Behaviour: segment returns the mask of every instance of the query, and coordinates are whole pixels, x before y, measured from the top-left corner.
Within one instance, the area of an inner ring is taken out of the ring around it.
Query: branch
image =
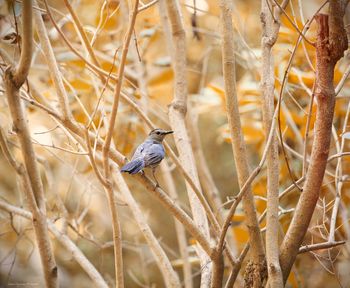
[[[147,190],[150,193],[176,218],[199,244],[208,255],[213,255],[213,250],[210,245],[209,238],[204,236],[204,235],[194,223],[192,219],[158,186],[155,190],[156,185],[148,178],[144,175],[140,175],[138,174],[133,177],[140,182]],[[52,113],[51,116],[60,123],[68,130],[81,138],[85,138],[84,131],[86,130],[84,126],[76,122],[71,121],[67,121],[57,113]],[[120,166],[126,162],[127,158],[111,146],[109,153],[111,160]],[[90,141],[96,141],[96,149],[101,151],[103,147],[103,141],[90,131],[89,136]],[[147,117],[145,118],[147,125],[153,125]],[[141,110],[138,110],[144,116]],[[135,109],[137,107],[131,106]],[[135,105],[134,103],[130,100]]]
[[[186,39],[184,25],[181,13],[180,4],[178,0],[161,0],[167,11],[160,11],[162,14],[167,12],[171,28],[172,39],[168,38],[166,39],[172,42],[167,44],[170,49],[169,53],[172,57],[175,87],[174,85],[175,94],[171,104],[169,106],[169,118],[172,130],[174,130],[175,143],[178,151],[180,159],[191,179],[196,187],[200,187],[199,180],[192,149],[185,122],[185,117],[187,110],[187,86]],[[197,195],[186,180],[186,185],[194,221],[206,238],[210,237],[208,221],[203,204],[205,201],[201,202],[198,197],[202,197],[202,190]],[[200,248],[196,250],[203,268],[201,275],[201,284],[204,288],[210,285],[210,271],[211,265],[209,257]],[[165,25],[168,26],[167,22]]]
[[[149,3],[145,4],[141,7],[138,9],[138,13],[139,13],[149,8],[154,5],[158,2],[158,0],[155,0],[151,1]]]
[[[37,165],[36,158],[32,143],[25,112],[20,97],[20,89],[22,85],[27,77],[29,71],[31,60],[33,35],[32,34],[32,20],[32,1],[28,0],[24,1],[23,12],[22,31],[27,34],[22,37],[23,40],[22,45],[23,49],[21,53],[20,64],[16,70],[11,65],[5,70],[4,77],[4,84],[10,112],[12,117],[14,130],[19,138],[26,173],[22,173],[23,169],[16,170],[21,176],[24,185],[24,189],[33,215],[33,225],[37,241],[46,283],[46,287],[57,287],[57,267],[55,262],[47,229],[45,199],[43,186]],[[15,164],[15,168],[21,167]],[[4,148],[7,149],[5,144]]]
[[[223,68],[228,124],[230,129],[232,146],[238,178],[239,186],[242,187],[249,177],[248,157],[243,137],[239,113],[236,86],[235,61],[233,38],[234,33],[232,23],[231,11],[229,7],[229,1],[221,0],[220,7],[223,43],[222,47],[223,63]],[[254,200],[250,185],[246,185],[246,193],[242,193],[243,201],[243,209],[246,216],[246,222],[249,232],[249,240],[251,247],[251,265],[255,276],[253,281],[257,286],[267,275],[263,275],[265,258],[262,239],[260,232]]]
[[[62,39],[73,53],[85,63],[89,68],[90,69],[100,76],[105,75],[103,76],[109,77],[114,80],[118,80],[117,79],[114,75],[108,75],[109,73],[105,71],[98,66],[93,63],[97,63],[96,62],[92,63],[85,58],[78,50],[74,48],[72,44],[67,38],[58,25],[52,15],[51,10],[47,2],[47,0],[44,0],[44,2],[46,9],[47,14],[49,17],[52,23]],[[78,27],[78,22],[72,22]],[[88,44],[83,41],[84,45]],[[74,21],[76,20],[72,15]],[[79,29],[79,27],[77,31],[81,32]],[[82,33],[80,36],[83,38]],[[95,57],[92,56],[93,60]],[[90,52],[93,50],[89,51]]]
[[[108,155],[110,147],[115,125],[116,118],[118,110],[120,94],[123,81],[124,70],[126,63],[126,59],[128,52],[130,42],[136,20],[139,0],[136,0],[133,11],[131,17],[128,29],[125,35],[125,40],[124,38],[122,52],[120,63],[118,70],[118,81],[115,88],[113,98],[113,103],[112,110],[109,122],[107,134],[103,148],[103,157],[104,167],[107,179],[109,175],[108,171],[109,169],[108,160]]]
[[[37,9],[34,13],[34,18],[36,25],[38,35],[44,54],[50,75],[53,81],[57,94],[59,105],[62,112],[65,118],[70,119],[72,116],[69,107],[67,94],[65,90],[61,75],[51,44],[45,26],[42,16],[41,12]],[[38,6],[36,0],[33,1],[35,6]]]
[[[213,253],[213,249],[211,248],[209,240],[189,216],[180,208],[176,204],[173,199],[172,199],[159,187],[155,188],[155,184],[148,178],[144,175],[139,174],[132,176],[134,177],[147,188],[150,193],[161,202],[162,205],[169,211],[170,211],[177,220],[184,225],[184,226],[191,235],[198,243],[206,253],[207,255],[211,256]]]
[[[316,45],[308,40],[303,32],[304,31],[300,31],[297,25],[298,24],[295,24],[286,12],[285,9],[286,5],[289,1],[284,0],[282,5],[279,4],[277,0],[273,0],[274,2],[278,7],[280,11],[278,12],[280,15],[282,11],[283,13],[286,17],[290,23],[296,30],[299,34],[306,42],[312,46],[314,46]]]
[[[277,110],[276,108],[273,119],[269,133],[268,139],[265,146],[262,157],[258,165],[249,176],[243,185],[239,192],[234,198],[233,202],[228,212],[221,231],[220,239],[217,246],[217,251],[222,250],[225,235],[231,223],[231,219],[233,218],[235,211],[238,205],[256,177],[260,172],[266,160],[269,149],[272,142],[275,126],[276,128],[276,120]]]
[[[65,5],[69,11],[72,17],[74,25],[75,25],[77,30],[78,30],[83,43],[96,68],[100,68],[96,70],[96,71],[103,83],[105,80],[105,74],[101,72],[100,64],[95,54],[83,27],[77,15],[68,0],[64,0]],[[48,7],[47,5],[47,10],[49,11]],[[82,60],[85,61],[85,59]]]
[[[292,181],[295,186],[301,191],[303,191],[302,190],[295,181],[293,173],[290,167],[288,159],[286,154],[285,147],[282,135],[281,120],[280,122],[281,117],[280,114],[283,96],[285,87],[288,80],[289,73],[291,69],[292,63],[293,60],[296,54],[296,51],[302,39],[301,35],[299,35],[288,62],[287,67],[284,74],[279,95],[278,106],[278,126],[279,136],[281,144],[281,149],[284,156],[287,168]],[[310,25],[314,22],[315,16],[328,2],[328,0],[326,0],[318,9],[310,20],[305,23],[303,30],[303,34],[306,35],[307,31],[310,29]]]
[[[79,263],[81,267],[88,275],[93,281],[97,287],[102,288],[107,288],[108,286],[104,279],[103,279],[101,275],[86,257],[70,238],[66,235],[61,233],[51,221],[48,221],[48,227],[52,234],[54,234],[56,238],[72,255],[75,260]],[[18,215],[27,219],[33,219],[32,213],[23,209],[4,202],[0,200],[0,209],[4,210],[10,213]]]
[[[335,64],[342,56],[347,47],[346,33],[344,27],[343,18],[345,10],[345,5],[340,1],[330,1],[329,15],[319,14],[316,17],[317,25],[316,58],[316,67],[315,96],[317,99],[318,106],[315,125],[315,137],[313,143],[309,169],[307,173],[303,191],[298,203],[291,223],[281,246],[280,261],[285,282],[286,281],[299,250],[299,248],[306,233],[314,210],[317,202],[325,171],[330,147],[331,133],[335,102],[335,93],[333,81],[334,71]]]
[[[183,262],[182,268],[183,267],[184,288],[193,288],[192,272],[191,263],[189,260],[189,254],[186,235],[186,231],[182,224],[175,219],[174,223],[177,237],[180,255]],[[166,161],[162,161],[160,166],[165,184],[170,197],[178,203],[178,194],[173,177],[171,172],[170,167]]]
[[[333,248],[334,247],[345,244],[347,242],[345,241],[337,241],[331,242],[327,241],[329,242],[319,243],[307,245],[300,247],[298,252],[299,254],[308,252],[318,250]]]
[[[178,277],[171,264],[169,259],[162,248],[158,240],[153,233],[151,229],[147,223],[145,218],[139,206],[133,197],[124,179],[121,174],[117,165],[114,165],[113,177],[118,187],[130,209],[136,221],[139,228],[146,240],[150,249],[152,252],[159,268],[162,273],[164,281],[167,287],[175,288],[177,287],[181,287],[180,281]]]
[[[0,127],[0,146],[4,156],[9,163],[15,170],[19,175],[24,175],[25,173],[24,167],[16,161],[10,150],[8,146],[7,139],[4,132],[2,127]]]
[[[22,14],[23,15],[22,20],[22,31],[21,40],[22,38],[21,49],[22,49],[18,66],[13,76],[13,80],[17,88],[21,87],[25,81],[29,72],[31,64],[33,49],[33,43],[32,39],[33,35],[32,16],[32,0],[26,0],[28,1],[23,1]]]
[[[283,286],[283,279],[279,259],[279,223],[278,219],[279,199],[279,164],[278,139],[274,128],[272,134],[271,144],[267,154],[267,210],[266,233],[266,253],[268,273],[269,283],[271,288],[278,288]],[[268,1],[263,0],[262,5],[260,18],[262,23],[263,33],[261,42],[262,48],[262,73],[261,83],[263,98],[262,112],[265,135],[269,134],[273,121],[275,84],[274,71],[274,58],[272,53],[272,49],[277,40],[279,31],[281,24],[280,19],[282,11],[287,5],[289,1],[284,1],[282,5],[274,8],[274,14],[270,11]]]
[[[104,187],[108,187],[109,184],[107,180],[103,177],[96,164],[93,151],[91,145],[89,135],[89,131],[86,127],[85,132],[85,140],[88,151],[89,160],[92,167],[96,176],[100,182]]]
[[[232,288],[234,284],[239,272],[241,268],[242,263],[248,252],[250,248],[250,246],[248,242],[243,249],[240,255],[236,261],[236,265],[233,268],[226,283],[225,288]],[[266,210],[260,215],[259,220],[259,224],[263,221],[266,215]],[[266,229],[264,228],[265,229],[261,229],[261,233],[262,232]],[[291,185],[292,188],[296,187],[293,185]],[[269,283],[265,286],[268,287]],[[268,151],[268,149],[265,150]],[[280,213],[279,217],[281,215]]]
[[[102,158],[104,170],[104,176],[107,181],[111,182],[110,176],[109,155],[110,147],[114,130],[116,118],[118,110],[120,96],[124,73],[124,68],[126,64],[126,59],[128,52],[130,42],[136,20],[139,0],[136,0],[133,11],[130,18],[130,23],[123,42],[122,54],[118,71],[118,81],[114,90],[112,110],[109,122],[107,134],[102,150]],[[120,224],[118,214],[115,197],[111,183],[106,188],[112,218],[114,247],[116,278],[117,287],[124,287],[123,270],[122,249]]]

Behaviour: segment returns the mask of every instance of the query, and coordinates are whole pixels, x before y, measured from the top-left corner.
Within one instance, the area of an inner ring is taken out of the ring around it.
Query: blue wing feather
[[[158,165],[161,162],[165,155],[164,147],[160,143],[156,143],[152,141],[146,141],[139,145],[136,150],[130,162],[129,162],[122,167],[121,172],[127,172],[130,174],[135,174],[139,172],[144,168],[149,166],[154,167]]]
[[[138,158],[131,161],[126,164],[121,168],[121,172],[127,172],[130,174],[135,174],[139,172],[145,167],[145,163],[142,158]]]
[[[145,167],[150,166],[155,166],[161,162],[165,155],[165,152],[163,146],[158,144],[152,144],[147,150],[144,154]]]

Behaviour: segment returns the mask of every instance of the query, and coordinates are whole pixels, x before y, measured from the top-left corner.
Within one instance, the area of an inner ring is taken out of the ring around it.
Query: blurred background
[[[45,112],[26,103],[30,127],[45,188],[48,214],[58,228],[62,228],[63,218],[67,219],[69,236],[112,286],[114,281],[114,266],[111,220],[106,195],[80,146]],[[203,155],[218,191],[222,205],[239,192],[226,116],[222,71],[220,22],[218,0],[180,0],[187,40],[188,118],[189,132],[197,158]],[[138,14],[135,30],[128,54],[123,90],[157,126],[166,129],[170,128],[167,114],[168,106],[173,99],[174,81],[166,32],[159,11],[158,2]],[[232,1],[235,36],[237,87],[242,126],[249,153],[249,162],[252,169],[259,163],[264,146],[265,138],[262,125],[260,80],[261,66],[261,24],[260,19],[261,1]],[[94,124],[101,138],[105,136],[105,116],[111,109],[113,91],[106,88],[97,75],[68,47],[52,24],[42,1],[37,1],[40,9],[58,62],[74,118],[85,126],[91,114],[95,112]],[[297,179],[301,177],[305,130],[309,103],[314,80],[315,48],[304,41],[296,51],[283,97],[280,121],[290,166]],[[102,68],[108,72],[116,74],[121,46],[127,26],[130,1],[105,0],[76,0],[70,2],[81,22]],[[43,287],[41,265],[31,224],[28,220],[0,210],[0,287],[27,283],[27,287]],[[299,256],[288,283],[289,287],[350,287],[349,243],[340,247],[308,253]],[[124,270],[126,287],[164,287],[164,283],[149,248],[127,206],[117,191],[122,230]],[[173,218],[132,176],[125,175],[132,193],[141,207],[153,231],[182,279],[182,265]],[[150,130],[133,108],[121,99],[119,107],[114,138],[118,150],[129,158]],[[305,244],[327,240],[329,220],[336,191],[337,159],[329,162],[319,203]],[[21,22],[21,1],[0,1],[0,45],[17,63],[19,56],[19,43],[21,31],[16,31]],[[299,34],[288,19],[282,15],[282,24],[277,43],[274,47],[276,96],[277,100],[286,68]],[[60,287],[91,287],[91,281],[69,253],[52,237],[52,241],[59,270]],[[35,50],[29,80],[47,101],[56,106],[56,92],[36,33],[34,34]],[[350,126],[344,122],[349,102],[350,84],[346,82],[337,98],[334,122],[334,140],[331,145],[330,155],[337,153],[337,145],[344,139],[344,151],[349,151]],[[16,174],[0,153],[0,199],[20,207],[28,208]],[[88,58],[71,16],[63,1],[49,1],[53,17],[73,48]],[[337,238],[346,239],[349,234],[349,180],[350,166],[348,158],[344,157],[342,198],[337,225]],[[292,0],[287,9],[288,16],[300,29],[322,4],[322,1],[300,1]],[[21,156],[16,137],[11,129],[11,121],[2,81],[0,89],[0,124],[7,134],[12,152],[20,160]],[[166,187],[162,175],[163,169],[169,169],[174,180],[179,203],[190,214],[190,210],[183,178],[170,159],[166,159],[166,166],[156,172],[161,186]],[[235,249],[238,253],[249,239],[240,206],[234,218],[231,232],[236,244]],[[281,200],[281,236],[287,230],[292,212],[300,193],[294,190]],[[255,196],[259,216],[266,208],[266,174],[264,169],[252,184]],[[187,234],[188,248],[193,266],[194,287],[199,287],[200,266],[193,249],[194,240]],[[284,191],[292,182],[283,157],[280,152],[280,192]],[[348,55],[339,62],[335,75],[335,83],[339,82],[349,65]],[[313,23],[307,35],[310,41],[315,41],[315,26]],[[312,140],[314,117],[312,113],[310,136]],[[0,59],[2,72],[7,64],[4,59]],[[174,141],[170,136],[168,140],[175,150]],[[23,93],[31,94],[30,86]],[[226,205],[219,209],[224,215]]]

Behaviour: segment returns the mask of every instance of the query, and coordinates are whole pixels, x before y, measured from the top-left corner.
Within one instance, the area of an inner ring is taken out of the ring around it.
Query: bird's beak
[[[164,134],[165,135],[174,133],[174,131],[170,130],[169,131],[165,131]]]

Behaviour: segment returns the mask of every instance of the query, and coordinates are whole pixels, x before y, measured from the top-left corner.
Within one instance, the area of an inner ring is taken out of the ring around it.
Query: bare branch
[[[72,255],[75,260],[79,263],[82,268],[88,275],[93,281],[97,287],[102,288],[107,288],[108,286],[104,279],[103,279],[101,275],[86,257],[81,251],[67,235],[63,234],[56,228],[55,224],[48,220],[48,227],[52,234],[54,234],[56,238]],[[4,202],[0,200],[0,209],[7,211],[7,212],[15,214],[28,219],[33,219],[32,213],[23,209]]]
[[[268,273],[269,282],[271,288],[278,288],[283,286],[283,280],[279,260],[279,223],[278,219],[279,197],[279,164],[278,139],[274,128],[272,134],[271,144],[267,154],[267,213],[266,236],[266,253]],[[275,85],[274,72],[274,57],[272,53],[272,49],[277,40],[279,30],[281,25],[280,21],[282,10],[284,10],[289,1],[284,1],[282,5],[274,8],[274,12],[270,11],[268,1],[263,0],[262,5],[260,18],[262,23],[263,33],[261,42],[262,48],[262,75],[261,82],[263,98],[262,113],[265,133],[266,137],[268,136],[273,122]]]
[[[52,250],[50,241],[47,229],[45,199],[43,186],[39,171],[37,166],[35,153],[33,147],[26,117],[26,113],[23,107],[20,97],[20,89],[22,85],[27,77],[29,71],[31,60],[33,35],[32,34],[32,1],[28,0],[24,1],[23,12],[22,30],[29,35],[23,35],[23,46],[29,46],[21,51],[20,66],[16,70],[10,66],[5,70],[4,83],[9,107],[13,122],[14,129],[19,139],[26,173],[22,174],[22,169],[16,171],[21,173],[24,188],[33,216],[33,224],[38,244],[41,261],[44,272],[45,280],[47,287],[57,287],[57,268]],[[6,144],[2,147],[6,150]],[[15,167],[19,167],[17,164]]]
[[[282,102],[284,91],[288,78],[289,73],[292,66],[292,62],[295,56],[296,52],[297,49],[302,39],[301,35],[299,35],[288,62],[287,67],[284,74],[279,95],[278,106],[278,128],[280,141],[282,150],[285,160],[290,177],[296,187],[301,191],[302,191],[301,187],[299,187],[294,178],[294,176],[289,164],[284,145],[284,143],[282,135],[282,130],[280,120],[280,114]],[[302,34],[306,34],[307,32],[310,28],[311,23],[313,23],[315,16],[328,2],[328,0],[321,5],[311,19],[305,23]]]
[[[172,57],[174,76],[175,90],[175,94],[172,102],[169,106],[169,118],[171,126],[174,131],[175,144],[179,152],[180,159],[195,186],[199,188],[200,186],[197,170],[194,161],[194,157],[185,122],[185,117],[187,110],[187,92],[186,49],[186,38],[179,0],[161,0],[166,9],[171,27],[172,38],[167,40],[172,42],[167,44],[171,50],[169,52]],[[189,199],[194,220],[206,238],[210,238],[207,216],[201,202],[198,197],[202,193],[195,194],[191,186],[186,180],[186,185]],[[210,284],[211,263],[208,255],[198,247],[197,252],[202,266],[201,283],[202,287],[208,287]],[[166,11],[159,11],[163,14]]]
[[[52,47],[45,27],[41,13],[38,9],[34,13],[34,19],[36,23],[37,31],[47,64],[49,68],[49,72],[52,79],[54,83],[57,93],[58,101],[60,105],[60,108],[65,118],[70,119],[72,116],[69,107],[68,101],[68,97],[66,92],[64,86],[59,69]],[[38,6],[36,0],[33,1],[35,6]]]
[[[27,78],[31,64],[33,48],[33,43],[32,39],[33,35],[32,14],[32,0],[28,0],[23,2],[23,11],[22,16],[23,14],[22,23],[22,37],[21,53],[19,63],[17,68],[13,76],[13,80],[16,86],[20,88]]]
[[[248,157],[243,137],[240,118],[239,114],[236,87],[235,60],[233,38],[234,33],[233,29],[230,5],[229,1],[220,0],[221,21],[223,37],[222,53],[223,57],[223,69],[228,123],[230,130],[232,147],[234,155],[236,169],[238,176],[238,181],[241,188],[249,177]],[[253,274],[254,279],[252,285],[258,285],[267,275],[262,275],[264,270],[265,255],[261,236],[252,192],[249,184],[246,189],[246,193],[242,193],[243,201],[243,207],[246,217],[246,223],[249,230],[249,240],[252,252],[250,264],[255,272]]]
[[[189,260],[189,255],[187,243],[186,232],[184,228],[179,221],[175,220],[175,224],[176,234],[178,240],[179,250],[183,264],[184,284],[185,288],[193,288],[192,274],[191,263]],[[178,195],[175,184],[174,180],[171,174],[170,168],[166,161],[163,161],[160,165],[162,172],[163,178],[165,181],[168,193],[177,203],[178,201]]]
[[[330,241],[322,243],[317,243],[303,246],[299,248],[299,254],[313,251],[318,250],[333,248],[334,247],[345,244],[347,242],[345,241],[341,241],[329,242]]]
[[[144,216],[138,205],[132,195],[124,179],[121,174],[117,165],[114,165],[113,177],[119,189],[133,214],[135,219],[151,250],[156,260],[157,264],[159,268],[162,273],[164,281],[167,287],[177,288],[181,286],[178,276],[174,270],[168,258],[157,239],[148,225]]]
[[[213,254],[213,249],[211,248],[209,240],[188,215],[180,208],[176,204],[160,187],[155,188],[156,185],[149,179],[144,175],[137,174],[139,175],[134,175],[135,178],[147,188],[150,193],[160,201],[163,206],[167,208],[168,211],[172,213],[177,220],[184,225],[187,230],[196,240],[208,256]]]
[[[344,27],[343,19],[345,8],[343,1],[330,1],[329,15],[319,14],[315,17],[318,25],[316,48],[316,80],[315,97],[317,98],[318,108],[316,116],[315,129],[315,136],[312,149],[309,169],[307,173],[303,192],[300,198],[290,225],[281,247],[280,261],[285,282],[286,281],[299,250],[299,248],[306,232],[316,205],[326,167],[331,137],[331,131],[335,102],[335,93],[333,81],[335,63],[342,57],[347,47],[346,33]]]
[[[152,1],[148,2],[150,3],[145,4],[138,9],[138,13],[143,11],[147,9],[156,4],[157,4],[158,0],[154,0]]]
[[[158,186],[155,190],[156,185],[149,179],[143,175],[133,175],[154,197],[158,199],[163,206],[181,223],[183,224],[187,231],[191,234],[193,238],[197,240],[199,244],[202,248],[208,255],[212,255],[213,251],[210,245],[209,241],[201,232],[190,217]],[[84,133],[85,129],[81,124],[71,121],[67,121],[55,112],[52,116],[67,129],[78,136],[83,138],[85,137]],[[123,165],[127,159],[125,156],[115,149],[111,147],[109,152],[109,156],[113,162],[119,165]],[[93,132],[89,132],[90,141],[96,141],[96,147],[100,152],[103,147],[103,143]],[[145,122],[148,124],[149,126],[149,122]],[[141,113],[143,112],[139,110]]]
[[[25,173],[24,167],[16,161],[10,150],[8,146],[7,139],[4,132],[2,127],[0,127],[0,146],[4,156],[11,166],[16,170],[17,174],[22,175],[26,174]]]

